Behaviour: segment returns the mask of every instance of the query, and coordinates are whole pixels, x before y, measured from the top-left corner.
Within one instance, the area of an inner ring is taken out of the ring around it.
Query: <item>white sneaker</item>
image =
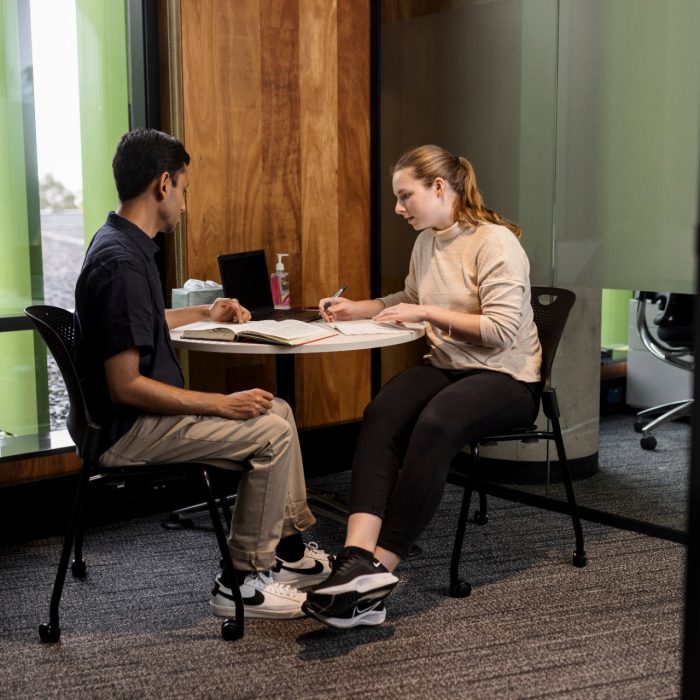
[[[269,571],[264,572],[251,572],[240,586],[240,590],[244,605],[244,616],[252,618],[291,619],[305,616],[301,606],[305,601],[307,595],[290,586],[272,581]],[[221,574],[216,577],[210,604],[215,615],[225,617],[235,617],[235,606],[234,599],[231,589],[223,585]]]
[[[296,562],[288,562],[276,556],[276,562],[271,570],[272,579],[277,582],[293,586],[302,589],[319,583],[325,580],[331,573],[331,555],[319,548],[317,542],[310,542],[306,545],[303,557]]]

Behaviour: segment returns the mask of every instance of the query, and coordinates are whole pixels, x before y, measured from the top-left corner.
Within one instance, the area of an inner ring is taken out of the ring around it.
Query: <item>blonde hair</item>
[[[507,220],[498,213],[484,206],[482,195],[478,188],[474,168],[467,159],[454,155],[442,147],[431,145],[425,145],[409,150],[401,156],[391,169],[392,175],[397,171],[409,168],[413,170],[413,175],[427,187],[431,187],[437,177],[443,178],[457,194],[454,211],[456,221],[473,225],[486,222],[502,225],[508,228],[520,239],[522,232],[518,225]]]

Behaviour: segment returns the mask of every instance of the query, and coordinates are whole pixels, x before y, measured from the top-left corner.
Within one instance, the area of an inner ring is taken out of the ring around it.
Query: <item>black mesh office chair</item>
[[[460,511],[450,567],[450,581],[449,592],[452,597],[465,597],[471,594],[471,584],[459,577],[459,567],[465,531],[473,489],[479,488],[480,510],[475,512],[475,521],[481,525],[487,522],[487,506],[485,492],[481,484],[479,446],[505,441],[535,442],[541,440],[554,441],[556,448],[574,530],[576,543],[572,563],[577,567],[584,567],[587,561],[582,531],[559,420],[560,414],[555,390],[551,385],[551,371],[557,349],[570,311],[575,301],[575,294],[568,290],[551,287],[532,287],[531,301],[542,350],[541,381],[542,386],[541,401],[544,413],[552,428],[546,431],[538,430],[536,424],[497,435],[486,436],[470,444],[472,460],[464,476],[464,492]]]
[[[51,598],[49,622],[39,625],[40,638],[44,642],[56,642],[60,640],[59,606],[71,551],[75,548],[75,557],[71,565],[73,576],[81,578],[86,575],[86,565],[82,555],[84,528],[83,513],[88,494],[88,484],[92,479],[117,477],[121,480],[156,471],[189,469],[201,474],[211,517],[214,527],[226,577],[231,582],[235,600],[235,618],[226,619],[222,624],[221,633],[224,639],[231,640],[241,638],[244,632],[243,602],[233,572],[233,567],[225,534],[212,490],[209,474],[210,465],[192,463],[164,464],[123,468],[104,468],[99,466],[101,426],[92,421],[74,362],[75,338],[72,312],[57,307],[38,305],[25,308],[25,314],[30,318],[56,360],[68,391],[70,405],[67,426],[82,462],[73,508],[64,542]]]
[[[694,294],[664,293],[642,291],[637,294],[638,301],[637,312],[637,326],[643,345],[656,357],[672,365],[691,372],[694,372],[694,330],[693,326]],[[684,399],[651,407],[637,413],[634,427],[636,431],[642,433],[641,447],[646,450],[653,450],[657,445],[657,439],[651,433],[659,426],[669,421],[692,415],[693,399]],[[648,303],[659,305],[660,312],[653,320],[657,334],[652,333],[647,323],[646,310]]]

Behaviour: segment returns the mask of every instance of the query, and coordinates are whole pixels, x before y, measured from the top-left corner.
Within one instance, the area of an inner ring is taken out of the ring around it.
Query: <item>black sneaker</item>
[[[345,547],[338,555],[333,564],[333,570],[329,577],[307,594],[307,612],[316,616],[337,619],[343,618],[346,613],[351,613],[358,603],[376,602],[388,596],[398,582],[398,578],[390,572],[366,550],[356,547]]]
[[[309,615],[329,626],[341,629],[346,629],[358,626],[374,626],[383,623],[386,617],[386,611],[383,600],[370,600],[356,603],[352,608],[341,614],[333,616],[320,614],[308,606],[306,602],[302,604],[302,610]]]

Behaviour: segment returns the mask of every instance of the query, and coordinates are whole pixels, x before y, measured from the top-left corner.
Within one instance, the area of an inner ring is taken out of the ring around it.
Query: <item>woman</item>
[[[406,370],[389,381],[367,407],[353,462],[350,510],[345,546],[335,559],[332,575],[307,596],[305,611],[331,626],[344,628],[382,623],[386,615],[383,601],[399,580],[392,572],[411,549],[439,505],[451,460],[464,445],[476,438],[533,422],[538,412],[541,351],[530,301],[529,262],[519,242],[520,228],[484,206],[470,162],[432,144],[406,152],[392,169],[392,186],[397,200],[395,211],[420,233],[414,246],[404,290],[378,299],[360,301],[338,298],[324,311],[325,298],[318,303],[326,321],[368,318],[384,322],[424,322],[429,349],[423,365]]]

